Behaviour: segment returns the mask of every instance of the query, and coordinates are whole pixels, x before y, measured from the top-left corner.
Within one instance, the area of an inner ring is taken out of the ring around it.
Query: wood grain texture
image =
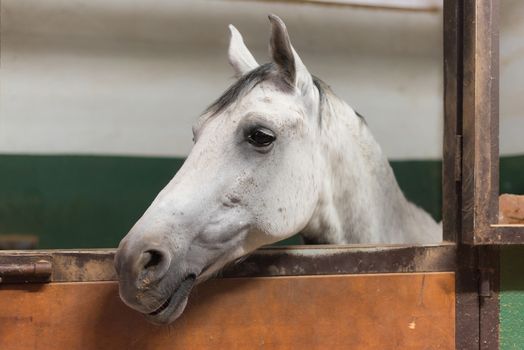
[[[442,177],[442,210],[443,238],[447,241],[456,242],[461,230],[460,210],[461,202],[461,175],[462,111],[462,21],[463,17],[462,8],[456,0],[444,0],[443,5],[443,28],[444,44],[443,51],[444,85],[444,131]]]
[[[499,195],[499,207],[498,224],[524,224],[524,195],[504,194]]]
[[[477,1],[473,0],[464,0],[463,89],[463,116],[462,201],[462,242],[477,245],[510,244],[524,244],[524,227],[514,226],[498,226],[499,204],[499,63],[499,16],[500,0]]]
[[[455,300],[454,273],[428,273],[247,278],[213,279],[195,290],[185,314],[172,325],[165,327],[154,326],[146,322],[142,316],[127,307],[119,300],[116,282],[91,282],[14,285],[0,285],[0,349],[256,349],[454,349]]]
[[[480,274],[479,289],[480,313],[479,311],[480,337],[480,349],[485,350],[496,350],[500,349],[499,345],[500,321],[499,317],[500,313],[499,294],[500,296],[500,250],[498,246],[481,246],[479,249],[479,261],[478,265]]]
[[[263,247],[250,254],[243,262],[227,266],[221,273],[221,277],[260,277],[318,275],[424,272],[437,272],[454,271],[456,267],[456,249],[454,244],[443,243],[438,245],[424,246],[392,245],[375,246],[355,245],[322,245],[275,247]],[[52,265],[51,282],[75,282],[116,281],[117,277],[114,268],[114,259],[115,249],[100,249],[96,250],[52,250],[30,251],[0,251],[0,264],[25,264],[43,260],[50,261]],[[10,283],[10,280],[4,279],[4,283]]]
[[[463,242],[470,244],[485,244],[490,232],[490,224],[497,222],[499,185],[499,154],[498,129],[499,125],[498,54],[498,0],[477,1],[473,0],[464,0],[464,22],[463,65],[464,69],[463,84],[463,166],[462,197],[463,201],[462,214]]]

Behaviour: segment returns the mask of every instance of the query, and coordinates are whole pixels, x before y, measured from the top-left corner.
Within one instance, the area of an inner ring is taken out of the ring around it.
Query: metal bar
[[[18,282],[22,281],[27,282],[40,282],[49,280],[52,273],[52,262],[45,260],[39,260],[35,262],[23,263],[16,263],[0,264],[0,282]]]

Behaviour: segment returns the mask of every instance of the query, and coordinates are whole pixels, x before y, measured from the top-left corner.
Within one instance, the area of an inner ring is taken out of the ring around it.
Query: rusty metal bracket
[[[34,282],[45,282],[49,281],[52,274],[52,263],[48,260],[41,259],[35,262],[19,263],[0,263],[0,283],[16,282],[20,283],[21,282],[29,283]]]

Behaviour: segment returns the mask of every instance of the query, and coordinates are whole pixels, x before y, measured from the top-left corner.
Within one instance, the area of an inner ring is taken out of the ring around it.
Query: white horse
[[[362,117],[332,93],[328,86],[310,74],[291,44],[285,24],[276,16],[270,15],[271,30],[270,47],[271,63],[259,65],[245,45],[239,32],[232,25],[228,58],[238,79],[201,117],[193,128],[195,144],[185,163],[119,245],[115,260],[116,269],[119,275],[121,299],[129,306],[147,315],[148,319],[156,323],[170,323],[183,312],[192,286],[207,279],[227,264],[263,246],[300,233],[307,242],[336,244],[363,243],[369,244],[432,243],[441,241],[441,227],[424,211],[406,200],[395,179],[392,169]]]

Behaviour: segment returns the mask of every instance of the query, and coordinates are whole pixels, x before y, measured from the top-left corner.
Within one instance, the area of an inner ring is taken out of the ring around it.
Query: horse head
[[[275,15],[270,15],[271,30],[270,45],[271,62],[260,66],[245,45],[239,32],[230,25],[231,36],[228,56],[238,80],[205,111],[193,128],[194,146],[182,167],[157,197],[119,245],[115,259],[115,266],[119,276],[120,296],[126,304],[144,314],[154,323],[170,323],[182,313],[193,285],[207,279],[227,264],[262,246],[281,240],[299,232],[308,224],[318,203],[322,168],[319,152],[319,91],[312,77],[291,44],[284,22]]]

